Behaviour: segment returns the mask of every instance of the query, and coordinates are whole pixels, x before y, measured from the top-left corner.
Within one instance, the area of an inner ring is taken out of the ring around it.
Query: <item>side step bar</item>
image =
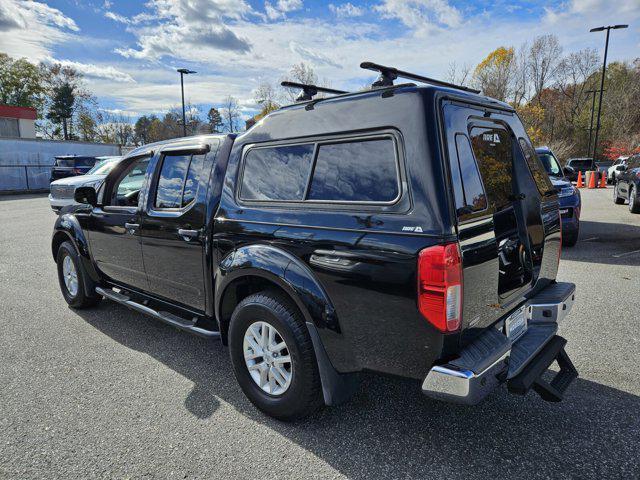
[[[150,316],[176,328],[202,337],[211,338],[219,338],[221,332],[204,329],[196,326],[194,322],[178,317],[170,313],[157,311],[145,305],[135,302],[125,295],[121,293],[116,292],[111,289],[107,289],[100,287],[96,287],[95,291],[102,296],[139,312]]]

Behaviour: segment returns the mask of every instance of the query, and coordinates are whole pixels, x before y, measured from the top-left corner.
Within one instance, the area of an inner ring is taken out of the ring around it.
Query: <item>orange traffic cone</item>
[[[584,188],[584,184],[581,171],[579,171],[577,179],[577,185],[576,183],[577,188]]]
[[[596,182],[596,178],[597,172],[593,171],[589,172],[587,172],[591,174],[587,176],[589,177],[588,181],[588,189],[595,189],[597,184]]]
[[[602,174],[599,187],[601,188],[605,188],[607,187],[606,182],[606,172],[602,172]]]

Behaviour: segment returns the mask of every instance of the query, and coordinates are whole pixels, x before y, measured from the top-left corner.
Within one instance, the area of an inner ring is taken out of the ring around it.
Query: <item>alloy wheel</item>
[[[65,286],[70,296],[75,297],[78,292],[78,278],[76,269],[71,257],[67,255],[64,258],[62,267]]]
[[[243,345],[244,360],[249,373],[254,382],[266,393],[276,396],[284,394],[290,386],[293,376],[293,366],[289,350],[283,337],[273,325],[263,321],[258,321],[251,324],[245,331]]]

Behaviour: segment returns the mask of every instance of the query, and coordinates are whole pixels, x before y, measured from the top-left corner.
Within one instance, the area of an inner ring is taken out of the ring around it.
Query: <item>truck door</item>
[[[514,163],[515,136],[506,123],[487,118],[482,110],[452,103],[444,103],[444,116],[451,180],[454,192],[460,244],[463,262],[464,284],[464,327],[485,327],[503,315],[502,306],[517,298],[532,286],[533,266],[524,201],[529,191],[521,186]]]
[[[142,216],[141,234],[142,248],[149,284],[149,292],[197,311],[204,311],[206,307],[205,294],[204,266],[205,262],[204,231],[206,212],[207,187],[210,173],[216,156],[217,142],[215,146],[201,145],[173,147],[161,150],[155,168]]]
[[[140,219],[139,202],[151,156],[143,156],[134,159],[118,173],[114,171],[115,179],[106,182],[102,205],[93,208],[88,228],[90,245],[93,257],[99,270],[116,283],[146,291],[148,287],[141,249],[139,233]]]

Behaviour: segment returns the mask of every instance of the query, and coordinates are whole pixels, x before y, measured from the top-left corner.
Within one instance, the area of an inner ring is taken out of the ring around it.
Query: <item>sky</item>
[[[320,78],[336,89],[357,89],[370,82],[375,75],[359,68],[361,62],[367,60],[438,78],[444,78],[452,64],[474,66],[498,46],[518,46],[542,34],[556,34],[566,53],[589,47],[603,51],[605,33],[589,33],[589,29],[601,25],[627,23],[631,27],[611,33],[609,60],[630,60],[640,56],[640,0],[568,0],[564,1],[480,0],[333,0],[329,2],[306,0],[52,0],[39,2],[24,0],[0,0],[0,52],[34,61],[60,62],[71,65],[84,74],[88,88],[95,94],[102,109],[136,118],[142,114],[159,113],[180,105],[179,75],[175,69],[185,67],[198,72],[185,78],[185,99],[206,112],[210,106],[219,106],[227,95],[238,97],[245,119],[257,112],[253,91],[263,82],[275,83],[285,76],[293,64],[304,62],[312,66]]]

